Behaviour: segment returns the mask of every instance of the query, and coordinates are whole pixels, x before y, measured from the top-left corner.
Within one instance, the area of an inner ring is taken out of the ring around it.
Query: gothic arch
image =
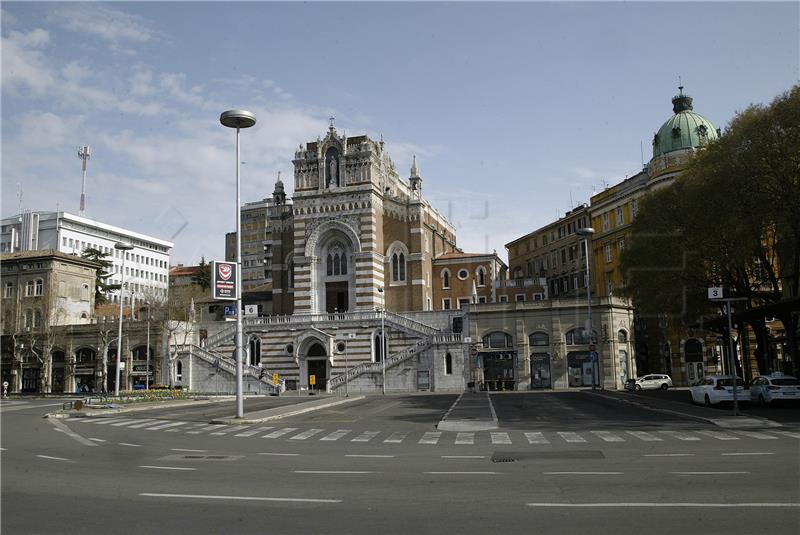
[[[353,253],[357,253],[362,251],[361,243],[358,234],[348,225],[339,221],[326,221],[317,227],[311,234],[307,240],[304,253],[306,257],[316,256],[319,251],[320,247],[331,234],[336,234],[332,231],[338,231],[348,239]]]

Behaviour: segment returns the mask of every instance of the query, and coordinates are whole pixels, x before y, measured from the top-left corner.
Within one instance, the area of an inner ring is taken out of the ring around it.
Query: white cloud
[[[93,3],[73,3],[66,7],[59,7],[49,14],[48,19],[71,31],[93,34],[112,43],[127,42],[143,43],[150,40],[157,36],[156,32],[148,26],[148,22],[141,17]]]
[[[27,33],[13,31],[6,37],[2,38],[2,83],[3,89],[12,92],[30,89],[36,94],[43,94],[54,84],[54,77],[46,65],[45,56],[39,49],[49,43],[49,33],[42,29],[36,29]]]

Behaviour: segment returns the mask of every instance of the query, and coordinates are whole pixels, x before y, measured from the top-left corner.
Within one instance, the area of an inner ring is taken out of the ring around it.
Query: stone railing
[[[459,343],[463,343],[463,339],[462,334],[458,333],[443,333],[431,336],[431,344],[444,344]]]
[[[358,322],[362,321],[377,322],[381,320],[381,311],[362,311],[338,313],[302,314],[272,316],[244,319],[243,324],[246,328],[261,325],[268,326],[292,326],[338,322]],[[405,328],[419,334],[432,335],[440,332],[440,330],[432,326],[407,317],[401,314],[387,311],[385,317],[385,323],[392,325]],[[213,347],[221,339],[235,332],[235,324],[232,329],[226,328],[213,336],[207,339],[207,346]]]
[[[363,374],[381,372],[384,366],[384,362],[368,362],[353,367],[347,370],[343,373],[334,377],[328,381],[328,389],[331,391],[345,384],[346,381],[350,381]],[[392,355],[387,358],[385,364],[387,370],[402,363],[423,351],[432,344],[429,340],[423,340],[408,348]]]
[[[196,356],[222,370],[235,376],[236,374],[236,363],[225,357],[201,347],[190,344],[178,346],[178,352],[189,353],[194,356]],[[243,376],[250,376],[266,384],[283,392],[286,388],[284,380],[280,379],[277,387],[272,380],[272,373],[263,368],[243,363]]]
[[[213,348],[218,346],[224,341],[228,339],[235,334],[236,330],[236,322],[231,322],[230,324],[225,326],[219,331],[213,335],[207,338],[205,344],[207,348]]]

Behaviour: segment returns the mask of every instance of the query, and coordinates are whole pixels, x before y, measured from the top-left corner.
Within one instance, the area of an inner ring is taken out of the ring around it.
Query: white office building
[[[110,284],[120,284],[122,277],[122,251],[114,249],[115,242],[124,241],[133,245],[133,249],[125,252],[125,278],[126,286],[138,300],[151,296],[166,297],[169,280],[169,259],[172,242],[128,230],[62,211],[56,212],[34,211],[28,210],[20,214],[2,219],[0,223],[0,252],[19,252],[39,250],[54,250],[68,254],[79,255],[88,248],[93,248],[108,254],[108,259],[112,261]],[[118,296],[116,291],[106,297],[117,303]]]

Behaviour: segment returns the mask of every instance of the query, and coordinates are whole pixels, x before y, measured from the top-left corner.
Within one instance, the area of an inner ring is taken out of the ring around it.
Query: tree
[[[192,283],[199,286],[204,291],[208,290],[211,286],[211,281],[210,264],[206,262],[204,256],[202,256],[196,274],[192,276]]]
[[[622,266],[626,281],[625,291],[643,315],[668,313],[688,326],[698,321],[705,313],[722,311],[706,299],[706,287],[722,286],[739,296],[748,298],[748,307],[764,305],[800,295],[800,85],[776,98],[770,106],[751,106],[737,115],[720,138],[699,152],[673,184],[647,196],[633,225],[631,242],[622,255]],[[765,347],[766,331],[763,319],[750,321],[758,340],[757,359],[762,372],[766,372]],[[798,315],[787,314],[781,318],[789,336],[792,355],[799,366],[795,337]]]
[[[95,305],[99,305],[109,302],[105,295],[111,291],[120,290],[120,284],[109,284],[105,281],[112,275],[109,271],[113,264],[108,258],[111,253],[106,253],[94,248],[86,248],[82,254],[82,258],[91,260],[97,262],[101,267],[97,269],[95,288]]]

